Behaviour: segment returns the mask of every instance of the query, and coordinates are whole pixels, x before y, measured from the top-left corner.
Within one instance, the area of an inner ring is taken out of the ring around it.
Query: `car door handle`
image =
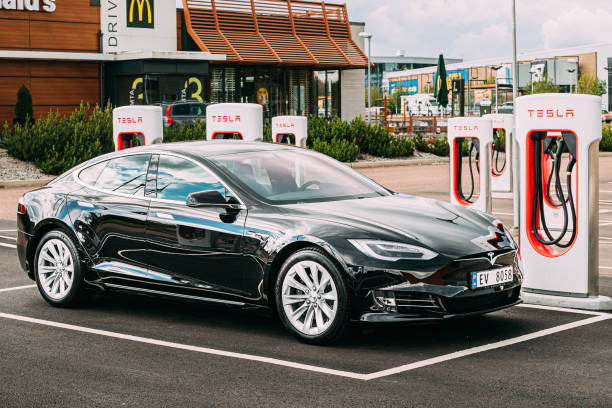
[[[166,219],[170,220],[174,220],[174,217],[170,214],[159,212],[156,213],[156,214],[158,218]]]

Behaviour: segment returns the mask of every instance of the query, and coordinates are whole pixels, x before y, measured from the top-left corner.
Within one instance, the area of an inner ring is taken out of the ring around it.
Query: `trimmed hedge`
[[[10,155],[19,159],[35,163],[46,174],[59,174],[78,164],[97,156],[113,151],[114,147],[112,136],[112,108],[109,104],[103,108],[82,104],[68,117],[60,115],[58,111],[50,111],[48,115],[35,121],[29,121],[23,125],[16,124],[12,130],[6,123],[0,133],[0,143],[6,147]],[[372,126],[366,123],[361,117],[349,122],[344,122],[337,118],[330,120],[312,117],[308,122],[309,136],[307,140],[307,146],[341,161],[347,162],[355,161],[360,153],[389,158],[411,156],[414,152],[415,146],[411,139],[390,134],[386,128],[378,125]],[[164,139],[166,143],[206,139],[206,122],[198,119],[193,123],[177,127],[164,128]],[[264,141],[271,141],[271,124],[268,120],[264,124]]]
[[[602,140],[600,141],[600,145],[599,147],[600,151],[608,151],[606,152],[612,151],[612,126],[609,124],[602,124]]]
[[[313,149],[315,141],[324,142],[331,145],[338,145],[339,141],[343,140],[348,142],[348,146],[355,145],[358,149],[358,153],[369,154],[374,156],[391,158],[411,156],[414,152],[414,143],[406,137],[393,136],[385,127],[377,125],[373,126],[368,124],[360,117],[357,118],[350,122],[345,122],[336,117],[330,121],[323,118],[313,118],[308,121],[308,133],[307,146]],[[332,142],[335,138],[337,142]],[[339,158],[333,155],[331,157]]]
[[[334,137],[330,142],[320,139],[314,139],[312,150],[314,150],[334,158],[337,160],[344,162],[352,162],[356,160],[359,152],[359,147],[355,144],[345,139],[341,139]]]
[[[110,105],[103,109],[97,106],[91,109],[89,105],[82,105],[68,117],[64,117],[57,112],[50,111],[46,117],[37,120],[33,123],[29,121],[22,125],[16,123],[12,132],[6,123],[3,130],[3,143],[10,155],[21,160],[33,162],[44,172],[48,174],[59,174],[85,161],[113,150],[112,131],[112,110]]]
[[[187,123],[181,126],[164,127],[164,143],[168,143],[184,141],[206,140],[206,124],[205,120],[201,120],[198,118],[192,123]]]

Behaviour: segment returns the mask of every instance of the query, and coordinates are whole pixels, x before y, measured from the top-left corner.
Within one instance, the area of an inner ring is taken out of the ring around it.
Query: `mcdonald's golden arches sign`
[[[154,29],[154,0],[126,0],[127,12],[127,27],[148,28]]]

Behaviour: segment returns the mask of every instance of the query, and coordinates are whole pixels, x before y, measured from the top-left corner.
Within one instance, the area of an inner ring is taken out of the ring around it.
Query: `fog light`
[[[397,310],[394,294],[392,291],[386,291],[376,290],[372,293],[374,294],[374,298],[376,302],[383,310],[391,312],[396,312]]]

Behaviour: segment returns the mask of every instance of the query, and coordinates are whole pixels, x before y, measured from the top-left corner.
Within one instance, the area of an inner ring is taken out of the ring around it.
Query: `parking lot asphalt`
[[[408,407],[461,406],[480,407],[503,406],[551,406],[612,407],[612,314],[557,310],[538,307],[518,307],[475,318],[427,325],[361,328],[342,344],[328,348],[302,344],[286,333],[279,322],[264,313],[190,304],[169,303],[143,297],[120,295],[95,295],[80,309],[60,309],[49,307],[19,267],[14,247],[14,220],[0,222],[0,268],[0,407],[43,406],[139,406],[286,407],[326,406],[393,406]],[[447,199],[443,175],[448,173],[448,166],[427,166],[410,168],[369,169],[361,171],[399,191]],[[511,217],[511,200],[494,200],[494,211],[506,223]],[[612,277],[607,269],[601,269],[600,292],[612,297]],[[602,266],[612,265],[605,250],[610,245],[600,241]],[[612,236],[611,226],[600,225],[602,237]],[[599,224],[612,216],[603,211]],[[600,210],[612,209],[600,203]],[[401,186],[413,179],[409,188]]]

